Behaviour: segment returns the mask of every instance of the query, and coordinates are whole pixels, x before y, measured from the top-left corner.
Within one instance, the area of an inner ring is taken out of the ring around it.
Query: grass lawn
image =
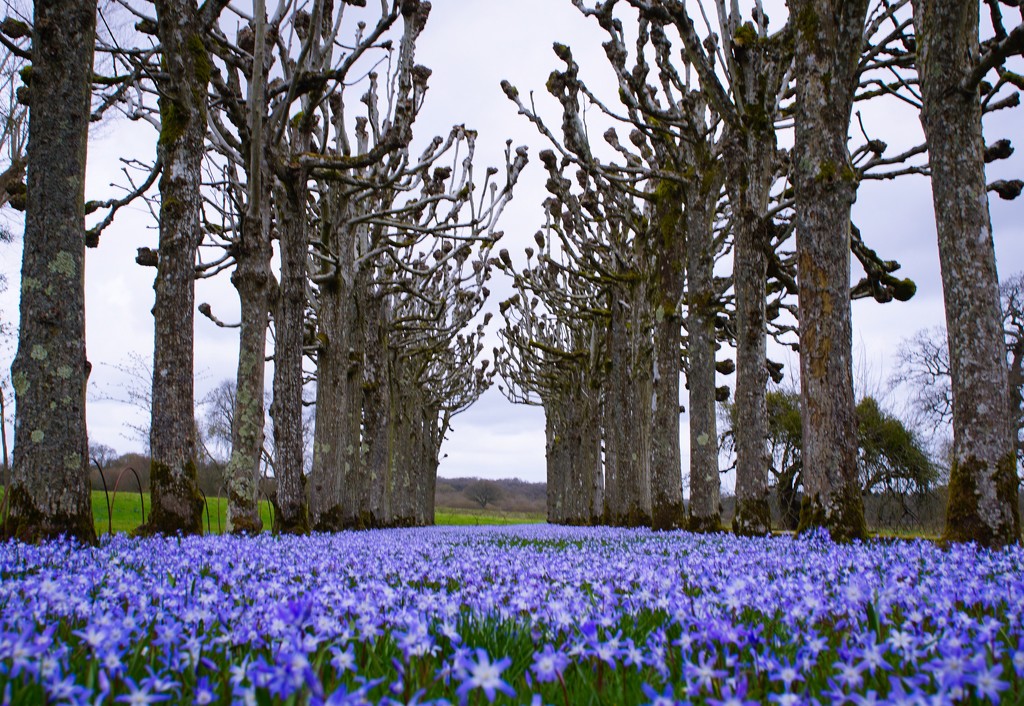
[[[142,503],[144,503],[147,519],[151,510],[151,502],[149,493],[145,492],[140,495],[138,491],[133,492],[119,490],[116,495],[110,494],[111,504],[109,522],[107,504],[103,491],[92,491],[92,509],[97,533],[101,534],[109,532],[108,526],[115,532],[130,532],[142,524]],[[215,534],[223,532],[226,525],[227,498],[219,497],[207,497],[208,505],[203,514],[204,531]],[[260,500],[260,513],[264,526],[268,528],[272,525],[273,511],[269,501]]]
[[[435,524],[440,525],[505,525],[542,523],[546,521],[545,515],[541,513],[532,513],[505,511],[495,509],[483,510],[444,508],[438,507],[435,512]]]
[[[544,515],[537,513],[521,513],[496,510],[484,510],[437,508],[435,515],[436,525],[507,525],[545,522]],[[112,499],[112,526],[114,532],[129,532],[142,523],[139,492],[131,493],[119,490],[116,497]],[[227,498],[209,497],[209,513],[204,513],[204,529],[215,534],[223,532],[226,522]],[[93,491],[93,511],[98,533],[106,533],[108,523],[106,502],[102,491]],[[264,528],[272,527],[273,513],[270,503],[261,499],[260,507]],[[149,493],[143,493],[147,516],[151,506]]]
[[[131,532],[143,523],[143,504],[147,519],[151,510],[151,500],[148,492],[141,493],[119,489],[117,493],[109,495],[111,503],[109,518],[107,501],[103,491],[92,491],[92,508],[97,535],[110,532]],[[435,517],[437,525],[507,525],[545,522],[545,515],[538,513],[507,512],[499,510],[476,510],[437,508]],[[223,533],[226,522],[227,498],[208,497],[208,506],[203,515],[204,530],[213,534]],[[267,530],[272,526],[273,510],[269,502],[261,499],[260,511],[264,526]],[[4,491],[0,487],[0,498]]]

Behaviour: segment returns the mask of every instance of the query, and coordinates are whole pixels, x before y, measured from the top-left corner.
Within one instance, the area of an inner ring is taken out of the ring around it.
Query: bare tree
[[[943,444],[954,420],[948,341],[948,335],[943,327],[920,330],[903,341],[897,353],[897,362],[889,383],[894,387],[902,386],[909,392],[913,409],[920,417],[922,427],[933,429],[939,437],[933,443]],[[1018,471],[1024,466],[1024,351],[1024,273],[1018,273],[1003,282],[1000,287],[1003,331],[1010,394],[1009,405],[1016,450]]]
[[[18,100],[18,76],[27,64],[29,52],[19,44],[31,34],[31,26],[14,16],[7,16],[0,26],[6,50],[0,58],[0,207],[7,205],[13,197],[20,209],[24,209],[24,181],[27,162],[26,150],[28,134],[28,106]],[[13,236],[7,229],[0,227],[0,242],[8,242]],[[8,3],[8,11],[13,10]]]
[[[500,501],[504,497],[504,493],[500,485],[494,481],[484,480],[477,480],[466,487],[463,492],[466,497],[480,505],[481,509],[486,509],[487,505]]]
[[[949,341],[953,407],[954,451],[944,537],[954,541],[974,541],[990,547],[1019,542],[1020,526],[1007,375],[1000,322],[998,282],[984,168],[986,150],[982,130],[982,80],[995,68],[1001,85],[1007,82],[1022,86],[1019,75],[1013,80],[1002,66],[1008,56],[1024,52],[1024,22],[1007,33],[998,0],[988,1],[996,36],[982,49],[979,43],[980,3],[952,0],[914,0],[914,11],[921,89],[921,121],[927,136]],[[1001,192],[1010,197],[1020,194],[1020,182],[1013,186],[1003,183]]]
[[[36,1],[30,49],[19,43],[12,46],[34,62],[27,87],[18,97],[32,107],[29,122],[26,221],[21,279],[22,288],[18,350],[11,371],[17,403],[13,471],[9,490],[11,535],[29,540],[68,534],[88,543],[95,541],[88,478],[88,448],[85,414],[85,389],[90,367],[85,353],[84,306],[84,187],[97,5],[83,1],[62,2]]]
[[[1016,448],[1018,475],[1024,470],[1024,272],[1015,275],[1002,283],[1001,288],[1004,333],[1007,352],[1008,374],[1010,394],[1010,410]]]
[[[534,237],[539,250],[527,249],[527,267],[516,273],[508,251],[502,251],[496,266],[513,276],[518,293],[499,305],[506,324],[498,333],[503,345],[494,351],[496,366],[505,383],[498,388],[514,404],[543,405],[545,416],[547,489],[547,518],[550,523],[588,525],[601,521],[604,513],[604,480],[602,468],[601,398],[606,339],[602,333],[606,326],[600,305],[599,288],[595,281],[579,276],[567,253],[552,243],[560,236],[549,232],[549,238],[538,232]],[[538,251],[538,261],[531,260]]]
[[[162,170],[160,177],[159,241],[155,284],[151,451],[152,510],[146,531],[165,533],[201,533],[203,503],[198,489],[194,408],[194,287],[196,252],[201,239],[202,181],[201,167],[207,130],[207,96],[212,64],[204,37],[227,0],[211,0],[200,8],[191,0],[157,0],[155,28],[160,44],[161,69],[156,82],[159,90],[160,126],[157,154]]]
[[[789,5],[796,27],[796,135],[793,159],[797,201],[796,222],[799,275],[801,398],[803,410],[803,460],[806,468],[804,508],[801,513],[801,528],[825,526],[836,540],[865,537],[863,505],[856,483],[856,425],[852,373],[852,338],[850,304],[850,209],[855,199],[859,175],[851,166],[847,142],[853,100],[859,81],[858,71],[867,20],[868,0],[793,0]]]

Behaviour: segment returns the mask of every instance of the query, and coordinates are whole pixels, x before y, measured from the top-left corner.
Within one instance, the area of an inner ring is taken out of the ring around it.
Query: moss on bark
[[[867,531],[861,498],[850,493],[837,495],[834,505],[830,510],[823,504],[818,496],[812,498],[805,495],[801,503],[800,518],[797,530],[798,535],[817,528],[826,528],[834,542],[850,542],[854,540],[863,540],[867,538]]]
[[[732,525],[733,532],[739,536],[761,536],[769,534],[771,530],[771,512],[767,497],[757,498],[737,499],[736,509]]]
[[[633,508],[624,513],[607,513],[604,519],[606,525],[617,527],[646,527],[651,525],[651,515],[638,508]]]
[[[686,526],[686,519],[685,510],[681,500],[677,502],[656,503],[652,510],[651,525],[652,529],[659,531],[665,531],[679,529]]]
[[[971,457],[960,463],[955,462],[951,468],[947,507],[946,525],[942,538],[943,542],[975,542],[984,547],[998,547],[1020,542],[1020,523],[1017,496],[1018,483],[1014,455],[1010,454],[998,464],[994,478],[997,501],[1002,510],[997,517],[985,518],[979,504],[979,496],[976,479],[984,470],[983,462]]]
[[[725,528],[722,526],[720,513],[709,516],[700,516],[690,515],[687,521],[686,529],[691,532],[705,534],[722,532]]]
[[[284,512],[275,499],[274,504],[274,523],[273,530],[275,534],[279,534],[302,535],[309,534],[310,528],[307,509],[304,503],[293,509],[289,512]]]
[[[45,514],[35,504],[30,495],[21,485],[12,484],[9,489],[9,500],[8,517],[3,528],[2,536],[25,542],[35,542],[65,536],[72,537],[84,544],[94,545],[98,542],[91,512],[70,514],[66,513]]]
[[[167,464],[153,460],[150,466],[150,480],[152,492],[152,508],[148,523],[139,528],[139,534],[146,536],[158,534],[171,535],[179,533],[190,535],[202,534],[202,514],[204,502],[198,486],[196,463],[191,459],[185,463],[181,473],[177,474],[173,473]]]

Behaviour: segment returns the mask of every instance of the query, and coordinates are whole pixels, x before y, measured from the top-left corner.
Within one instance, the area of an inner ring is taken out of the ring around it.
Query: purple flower
[[[355,671],[355,656],[353,646],[350,644],[344,651],[336,646],[330,648],[331,658],[330,663],[339,675],[349,671]]]
[[[980,698],[986,698],[994,702],[998,703],[1000,699],[999,694],[1008,689],[1010,685],[1008,682],[998,679],[1003,670],[1001,665],[995,665],[990,668],[983,668],[973,673],[968,679],[969,683],[974,685],[976,695]]]
[[[568,657],[562,652],[557,650],[550,644],[546,644],[543,651],[534,653],[534,662],[531,669],[538,682],[550,682],[558,680],[569,663]]]
[[[745,698],[747,690],[746,681],[740,681],[734,688],[727,685],[722,687],[722,699],[708,698],[707,703],[711,706],[759,706],[759,702],[755,700],[749,700]]]
[[[150,693],[148,686],[140,686],[133,680],[129,677],[125,677],[124,682],[128,687],[129,693],[116,697],[115,701],[121,703],[125,703],[131,706],[145,706],[171,699],[169,694]]]
[[[686,664],[684,668],[685,675],[688,682],[695,682],[697,686],[703,689],[712,690],[714,680],[720,679],[725,676],[726,672],[715,668],[716,659],[713,657],[709,658],[706,652],[702,651],[698,655],[698,660],[697,664],[691,663]]]
[[[469,658],[464,665],[465,672],[462,683],[455,692],[465,704],[470,692],[475,689],[482,689],[487,697],[489,702],[493,701],[499,691],[511,697],[515,695],[515,690],[501,678],[501,673],[511,665],[511,658],[503,658],[492,663],[485,649],[480,648],[476,649],[476,660]]]
[[[648,706],[677,706],[678,703],[674,696],[672,685],[667,685],[664,691],[660,693],[651,686],[645,683],[642,687],[642,691],[650,701]]]
[[[194,690],[193,704],[197,706],[204,706],[213,703],[216,697],[210,684],[206,677],[200,677],[198,680]]]

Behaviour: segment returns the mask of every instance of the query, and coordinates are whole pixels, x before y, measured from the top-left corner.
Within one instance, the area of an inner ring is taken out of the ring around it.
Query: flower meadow
[[[1024,703],[1024,549],[988,551],[965,545],[944,550],[922,541],[835,545],[822,535],[755,539],[603,528],[565,528],[541,525],[506,528],[429,528],[290,537],[107,538],[97,547],[79,547],[67,542],[0,544],[0,690],[4,704],[92,704],[211,703],[272,704],[443,703],[584,704],[880,704]]]

